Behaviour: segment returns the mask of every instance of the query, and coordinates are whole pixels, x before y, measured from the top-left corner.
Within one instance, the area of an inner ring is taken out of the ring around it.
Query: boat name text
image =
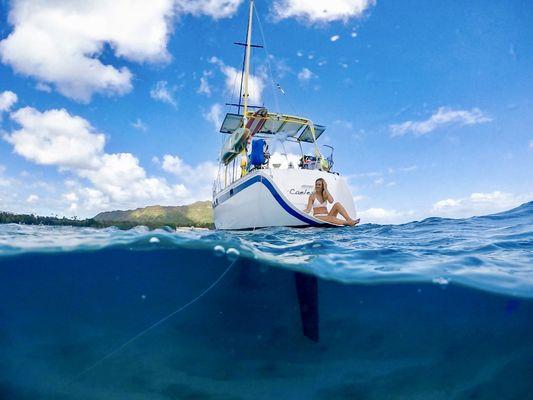
[[[292,195],[310,195],[312,192],[306,188],[302,190],[298,190],[293,188],[289,190],[289,193]]]

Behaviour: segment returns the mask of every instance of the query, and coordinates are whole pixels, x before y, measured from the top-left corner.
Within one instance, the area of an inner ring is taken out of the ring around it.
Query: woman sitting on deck
[[[327,203],[333,203],[334,199],[333,198],[327,189],[327,182],[322,178],[318,178],[315,182],[315,191],[309,197],[307,206],[304,211],[308,213],[313,209],[313,216],[324,221],[339,225],[353,226],[359,223],[360,219],[353,220],[349,215],[343,205],[338,202],[334,203],[330,211],[328,213]],[[339,213],[344,219],[336,218]]]

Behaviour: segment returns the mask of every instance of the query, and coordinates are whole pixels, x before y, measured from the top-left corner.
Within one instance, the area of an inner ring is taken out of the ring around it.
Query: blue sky
[[[304,115],[328,127],[321,142],[335,146],[336,169],[347,177],[363,221],[399,223],[432,215],[459,217],[504,210],[533,199],[533,23],[533,4],[529,1],[481,1],[455,2],[344,0],[318,1],[302,0],[256,1],[268,51],[254,51],[252,97],[272,110]],[[178,0],[95,2],[14,0],[0,2],[0,210],[86,217],[106,209],[131,208],[153,204],[175,205],[210,198],[212,180],[221,139],[215,127],[231,98],[236,72],[242,63],[242,48],[231,43],[243,40],[248,3],[238,0]],[[264,44],[258,25],[254,19],[254,42]],[[272,89],[272,81],[281,85],[286,95]]]

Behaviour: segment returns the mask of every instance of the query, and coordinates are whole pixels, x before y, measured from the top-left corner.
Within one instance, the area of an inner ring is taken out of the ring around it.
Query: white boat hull
[[[314,189],[314,183],[317,178],[324,178],[328,185],[328,189],[336,202],[341,202],[353,219],[357,216],[352,196],[344,179],[338,175],[316,170],[288,169],[264,169],[254,171],[245,177],[235,182],[220,192],[215,194],[213,202],[215,227],[218,229],[231,230],[260,228],[274,226],[335,226],[304,212],[309,196]]]

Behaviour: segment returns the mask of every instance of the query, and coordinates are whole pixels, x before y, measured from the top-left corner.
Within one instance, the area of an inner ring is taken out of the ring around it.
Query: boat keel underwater
[[[318,280],[316,276],[308,275],[297,271],[294,276],[301,317],[302,331],[303,335],[315,342],[319,342],[319,323],[318,300]]]

